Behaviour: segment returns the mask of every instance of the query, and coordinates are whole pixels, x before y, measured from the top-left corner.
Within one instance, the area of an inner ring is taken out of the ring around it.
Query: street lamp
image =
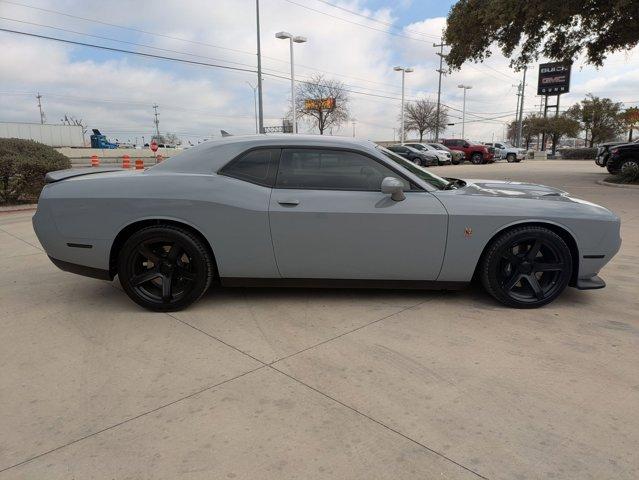
[[[401,123],[400,142],[403,143],[405,142],[404,113],[404,109],[405,85],[405,74],[413,72],[413,68],[397,66],[393,68],[396,71],[402,71],[402,82],[401,105]]]
[[[462,127],[462,139],[465,139],[465,120],[466,98],[466,92],[468,89],[472,89],[472,86],[470,86],[461,84],[457,86],[459,87],[457,88],[462,88],[464,90],[463,99],[463,106]]]
[[[295,88],[294,67],[294,60],[293,43],[305,43],[307,40],[307,38],[302,36],[294,36],[287,32],[279,32],[275,34],[275,38],[282,39],[289,39],[290,43],[290,53],[291,75],[291,93],[292,107],[293,133],[297,133],[296,110]]]

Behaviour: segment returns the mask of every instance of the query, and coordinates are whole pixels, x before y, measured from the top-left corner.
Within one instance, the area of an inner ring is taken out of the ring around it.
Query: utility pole
[[[440,58],[440,62],[439,69],[435,70],[439,73],[438,87],[437,108],[437,118],[435,129],[435,142],[438,142],[439,138],[440,112],[441,93],[441,89],[442,75],[444,74],[443,67],[443,49],[446,45],[443,40],[439,40],[442,42],[439,44],[433,43],[433,47],[437,48],[438,46],[440,49],[440,51],[436,53]]]
[[[521,85],[520,94],[521,94],[519,111],[518,128],[518,142],[517,146],[520,148],[522,147],[523,131],[523,114],[525,93],[526,79],[527,66],[525,66],[523,73],[523,79]]]
[[[257,86],[253,86],[251,82],[246,81],[246,82],[250,87],[253,91],[254,101],[254,105],[255,127],[255,134],[259,133],[258,117],[257,98]]]
[[[156,141],[160,142],[159,141],[160,139],[159,126],[159,120],[158,118],[159,114],[157,110],[159,106],[157,104],[153,104],[153,108],[155,112],[154,115],[154,121],[156,129]]]
[[[354,118],[351,123],[352,123],[353,132],[352,137],[353,135],[353,139],[356,135],[355,133],[356,125],[356,121]]]
[[[38,101],[38,105],[40,116],[40,123],[43,124],[45,123],[45,117],[44,113],[42,109],[41,101],[42,95],[38,92],[36,96],[36,97]]]
[[[512,125],[513,125],[512,134],[513,132],[513,143],[516,147],[518,143],[518,128],[517,128],[519,116],[520,101],[521,89],[521,83],[515,86],[517,87],[517,92],[516,97],[517,97],[515,118]]]
[[[466,94],[467,90],[472,88],[472,86],[464,85],[465,84],[461,84],[457,87],[463,89],[463,104],[462,125],[462,129],[461,138],[465,140],[465,124],[466,104]]]
[[[261,51],[260,36],[260,27],[259,4],[259,0],[256,0],[256,22],[257,44],[257,81],[258,97],[259,129],[259,133],[264,133],[263,104],[262,81]]]

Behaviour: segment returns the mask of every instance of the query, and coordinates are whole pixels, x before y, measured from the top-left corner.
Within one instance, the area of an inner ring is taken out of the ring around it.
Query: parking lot
[[[168,314],[145,312],[128,299],[117,284],[76,276],[58,270],[43,253],[31,227],[31,212],[0,214],[0,478],[36,479],[83,478],[296,479],[328,478],[351,479],[538,479],[637,479],[639,471],[639,189],[607,187],[596,183],[606,173],[590,161],[526,161],[516,164],[441,166],[432,170],[446,176],[522,180],[554,186],[614,210],[622,219],[623,246],[617,257],[600,273],[609,286],[597,291],[567,290],[556,302],[539,310],[514,310],[502,307],[476,287],[457,292],[292,289],[216,289],[185,311]]]

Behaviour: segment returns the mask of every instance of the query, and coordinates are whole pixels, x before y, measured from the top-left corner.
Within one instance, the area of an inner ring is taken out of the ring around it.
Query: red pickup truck
[[[494,148],[481,144],[471,142],[461,139],[446,139],[441,142],[447,147],[452,150],[462,151],[465,155],[465,160],[469,161],[474,164],[490,163],[494,162]]]

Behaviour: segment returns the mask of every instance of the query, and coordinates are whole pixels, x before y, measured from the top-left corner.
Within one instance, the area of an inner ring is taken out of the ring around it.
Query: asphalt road
[[[639,191],[596,185],[605,173],[591,162],[562,161],[528,162],[517,164],[437,167],[438,174],[471,178],[508,178],[548,184],[611,208],[622,217],[623,249],[601,275],[609,286],[599,291],[568,290],[558,301],[540,310],[515,311],[498,305],[477,288],[451,293],[403,291],[234,289],[213,291],[187,311],[171,314],[149,313],[131,303],[117,285],[57,271],[42,251],[30,225],[30,212],[0,215],[0,479],[142,478],[191,479],[498,479],[637,479],[639,474]]]

